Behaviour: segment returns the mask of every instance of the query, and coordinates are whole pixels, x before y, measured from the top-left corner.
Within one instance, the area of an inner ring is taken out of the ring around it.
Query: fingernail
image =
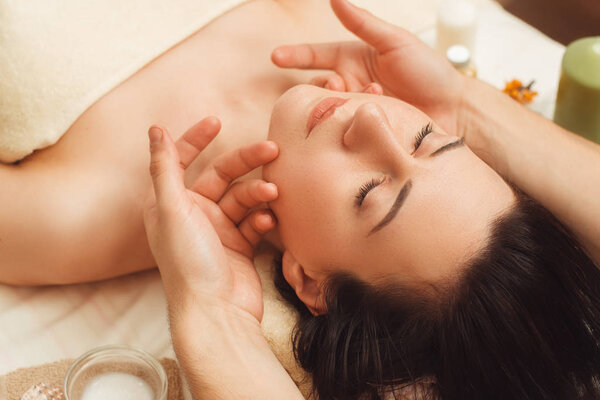
[[[273,183],[267,182],[269,183],[263,183],[264,187],[277,193],[277,186]]]
[[[149,136],[150,144],[151,146],[159,143],[162,139],[163,133],[161,129],[155,126],[152,126],[149,130],[148,134]]]
[[[263,223],[266,225],[270,225],[275,223],[276,222],[272,215],[270,214],[263,214],[262,217]]]
[[[272,60],[276,62],[281,62],[284,57],[284,53],[281,47],[277,47],[272,53]]]

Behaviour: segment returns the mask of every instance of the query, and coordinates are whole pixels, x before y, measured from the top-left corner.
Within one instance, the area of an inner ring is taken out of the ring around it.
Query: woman
[[[56,144],[33,154],[16,165],[0,165],[0,209],[0,281],[15,285],[60,284],[98,280],[154,267],[155,263],[148,247],[142,220],[142,205],[150,182],[146,166],[148,161],[146,132],[151,123],[161,123],[179,136],[189,127],[206,115],[215,114],[224,122],[223,131],[188,172],[188,179],[193,180],[210,160],[229,149],[265,139],[271,110],[276,100],[287,88],[311,79],[308,72],[277,69],[268,58],[272,49],[283,42],[343,40],[352,38],[338,22],[326,1],[268,0],[222,0],[214,8],[223,9],[223,3],[239,4],[161,55],[98,100],[79,117]],[[52,18],[54,14],[45,15],[23,4],[10,5],[9,9],[17,8],[15,16],[23,26],[23,38],[31,34],[31,21]],[[79,19],[63,21],[69,40],[77,38],[77,31],[83,25],[90,29],[96,24],[107,27],[106,21]],[[34,36],[24,63],[15,62],[26,69],[28,58],[35,60],[39,52]],[[59,71],[65,61],[50,57],[45,68]],[[51,92],[63,90],[63,83],[39,89]],[[95,63],[93,49],[78,57],[91,57],[87,63]],[[112,12],[117,16],[132,10],[117,8]],[[38,104],[38,113],[49,113],[44,104]],[[2,101],[10,97],[10,91],[2,94]],[[127,21],[134,27],[142,21]],[[255,172],[250,178],[260,178],[260,172]],[[148,24],[161,24],[160,20],[151,20]],[[391,0],[386,9],[394,7]],[[15,21],[5,21],[9,27]],[[56,17],[49,25],[56,25]],[[186,6],[194,1],[183,1]],[[25,76],[35,72],[17,74]]]
[[[273,227],[275,221],[268,211],[248,211],[266,201],[270,201],[279,217],[286,251],[284,255],[283,269],[298,296],[314,314],[327,315],[335,310],[326,303],[327,296],[320,292],[324,287],[322,283],[332,275],[322,268],[322,264],[331,259],[333,246],[329,247],[330,254],[325,254],[327,249],[311,254],[312,250],[293,235],[305,236],[309,227],[301,225],[300,212],[295,215],[286,208],[287,201],[275,202],[278,193],[274,186],[258,180],[250,181],[228,187],[232,180],[261,165],[277,158],[277,147],[270,143],[259,143],[232,154],[226,154],[217,159],[211,154],[203,153],[204,160],[197,163],[195,173],[187,168],[200,150],[214,137],[219,126],[215,119],[207,119],[191,128],[174,147],[164,129],[150,131],[153,139],[152,170],[155,186],[156,206],[151,202],[146,211],[147,229],[154,256],[150,255],[145,241],[141,239],[140,208],[142,188],[149,182],[140,178],[146,172],[140,167],[148,157],[132,150],[139,148],[140,137],[123,137],[119,132],[127,128],[131,115],[110,122],[115,126],[102,126],[102,135],[98,134],[98,121],[110,120],[105,115],[121,115],[117,112],[123,105],[123,97],[116,98],[108,96],[104,102],[80,121],[58,146],[41,153],[14,169],[4,169],[7,187],[28,182],[32,191],[53,173],[70,172],[71,179],[64,187],[73,191],[56,192],[46,187],[48,209],[40,212],[39,199],[26,198],[16,199],[6,197],[2,200],[9,210],[17,210],[32,201],[29,211],[35,213],[30,220],[40,220],[40,228],[34,231],[27,227],[28,240],[22,240],[26,235],[16,235],[24,216],[16,212],[5,213],[3,241],[3,278],[10,283],[62,283],[108,277],[153,265],[155,259],[161,270],[169,303],[173,340],[181,363],[197,397],[220,396],[262,398],[285,398],[298,395],[297,391],[270,351],[259,329],[262,307],[258,280],[250,260],[253,248],[264,232]],[[341,117],[344,105],[356,126],[350,125],[347,146],[365,150],[359,163],[345,158],[332,158],[337,162],[346,162],[345,166],[356,168],[361,164],[374,163],[375,155],[382,151],[381,140],[386,145],[381,161],[389,163],[376,176],[370,176],[374,169],[360,178],[350,195],[354,207],[353,193],[361,189],[357,200],[367,207],[379,189],[389,188],[391,183],[398,184],[398,171],[404,171],[397,155],[405,156],[413,150],[415,158],[427,158],[436,151],[441,152],[429,159],[431,167],[418,168],[422,172],[411,177],[410,186],[406,180],[401,187],[396,187],[393,202],[397,211],[393,220],[378,219],[369,231],[380,226],[368,237],[371,241],[392,229],[416,199],[426,200],[424,188],[433,189],[444,180],[432,173],[441,171],[440,162],[442,156],[460,157],[463,172],[489,186],[484,190],[476,191],[472,203],[483,207],[474,209],[473,220],[467,220],[464,205],[455,202],[469,231],[438,232],[438,238],[453,239],[450,235],[463,234],[456,241],[461,247],[446,245],[443,260],[436,260],[432,251],[414,252],[414,268],[405,283],[423,282],[434,277],[442,280],[454,277],[455,284],[463,268],[461,263],[470,253],[479,255],[489,233],[487,223],[496,215],[504,215],[514,202],[511,191],[505,183],[480,161],[459,144],[462,137],[486,161],[501,172],[511,174],[502,163],[505,154],[515,154],[512,145],[502,149],[498,158],[486,158],[484,154],[489,153],[483,134],[500,130],[504,125],[495,128],[487,126],[485,130],[476,125],[482,121],[490,125],[494,118],[469,119],[476,114],[469,109],[479,111],[496,110],[494,115],[504,112],[508,115],[500,122],[518,125],[513,118],[522,119],[521,125],[534,124],[539,127],[539,122],[529,115],[525,118],[520,110],[494,96],[488,95],[489,90],[463,80],[448,66],[442,63],[411,37],[386,25],[380,25],[373,36],[372,22],[361,26],[364,16],[343,2],[339,1],[333,3],[341,18],[349,28],[374,45],[377,50],[355,44],[340,48],[340,53],[349,52],[346,56],[332,59],[326,57],[328,53],[316,48],[308,52],[308,63],[306,59],[306,47],[281,49],[273,55],[274,61],[282,66],[319,67],[335,69],[339,74],[318,79],[314,82],[338,90],[354,90],[366,88],[367,92],[378,93],[382,90],[377,85],[366,86],[374,79],[381,83],[388,94],[396,95],[420,108],[436,121],[432,131],[427,127],[430,119],[408,105],[387,99],[377,101],[358,95],[336,96],[347,102],[326,119],[321,115],[321,123],[313,125],[309,139],[324,140],[316,133],[325,133],[337,115]],[[135,124],[148,123],[151,117],[175,129],[190,124],[195,117],[179,109],[179,104],[163,94],[160,87],[152,87],[144,93],[142,81],[133,79],[120,88],[130,95],[132,104],[140,104],[143,110],[148,106],[136,96],[158,100],[147,108],[163,110],[164,116],[133,112],[139,117]],[[309,95],[311,88],[301,87],[286,94],[277,107],[271,136],[281,142],[281,154],[264,173],[281,187],[281,199],[295,197],[294,190],[285,180],[283,171],[295,161],[289,157],[294,144],[279,129],[277,119],[296,127],[292,118],[294,109],[286,111],[285,102],[306,91]],[[240,101],[240,96],[228,91],[211,93],[206,87],[188,87],[188,82],[184,80],[186,85],[181,85],[182,104],[195,104],[184,96],[196,94],[200,88],[207,97],[214,94],[223,96],[212,100],[216,109],[231,109],[232,114],[226,118],[235,121],[245,128],[250,115],[257,119],[255,128],[265,122],[261,120],[263,104],[252,101]],[[581,206],[575,214],[564,211],[564,197],[558,196],[558,201],[552,199],[546,206],[571,227],[592,254],[598,225],[593,222],[597,212],[596,207],[586,207],[584,198],[569,198],[570,202],[580,202]],[[557,156],[557,162],[569,167],[568,161],[576,154],[593,168],[597,156],[586,143],[568,135],[568,139],[558,138],[554,142],[565,143],[565,154]],[[539,200],[549,188],[529,184],[543,175],[535,164],[549,155],[542,152],[539,158],[528,159],[524,165],[536,172],[531,179],[525,172],[517,174],[525,181],[514,180],[518,185]],[[352,381],[349,377],[344,382],[375,387],[397,383],[403,384],[407,381],[398,373],[391,381],[387,375],[372,381],[361,374]],[[256,88],[267,103],[279,95],[281,87],[300,80],[287,77],[283,83],[273,82],[272,91],[266,90],[262,84]],[[410,150],[413,137],[404,136],[404,153],[400,153],[398,138],[391,134],[399,128],[414,135],[419,131],[422,141],[418,149]],[[473,85],[472,92],[477,99],[487,99],[494,107],[481,108],[481,104],[473,105],[460,95],[462,85]],[[317,382],[319,391],[327,396],[326,385],[338,391],[346,390],[346,386],[332,387],[335,380],[316,370],[317,381],[325,376],[325,384]],[[159,62],[144,72],[160,79],[170,63],[163,58],[163,68]],[[585,186],[580,182],[594,182],[582,174],[566,171],[571,184]],[[416,378],[438,378],[424,369],[418,370],[411,367],[409,371]],[[382,139],[370,143],[360,134],[364,125],[365,129]],[[51,265],[57,265],[57,269],[49,270],[29,268],[41,260]],[[186,191],[182,179],[184,169],[190,171],[188,177],[193,189]],[[494,199],[483,203],[476,200],[493,189]],[[553,179],[551,188],[557,191],[566,185],[559,179]],[[72,149],[86,148],[86,159],[82,161]],[[224,71],[218,82],[226,81],[240,65],[230,71]],[[114,206],[107,210],[106,199],[118,199],[128,197],[126,202],[108,202]],[[313,92],[311,99],[320,103],[325,92]],[[443,194],[458,196],[452,185],[447,185]],[[594,361],[593,347],[587,346],[586,357]],[[261,68],[257,68],[251,76],[256,79],[265,71]],[[235,115],[237,110],[252,111],[253,106],[259,106],[258,111]],[[93,220],[85,219],[85,224],[79,223],[82,216],[96,215]],[[363,387],[354,388],[348,396],[365,391]],[[363,67],[353,55],[367,62],[368,70]],[[117,172],[123,172],[121,180],[111,181]],[[436,92],[429,91],[431,82],[437,82]],[[389,40],[384,40],[390,32],[395,44],[390,46]],[[437,285],[418,292],[438,291]],[[198,174],[206,162],[213,159],[210,166]],[[195,70],[199,64],[192,63],[186,73]],[[419,254],[430,258],[417,264]],[[96,182],[87,180],[93,174],[99,174]],[[370,282],[376,277],[364,275],[363,280]],[[456,135],[451,142],[442,143],[451,137],[445,133]],[[261,385],[266,376],[269,383],[268,388]],[[98,238],[92,245],[88,244],[89,237]],[[247,62],[248,54],[241,54],[239,58]],[[477,235],[484,236],[483,241],[473,241]],[[250,3],[248,7],[263,7],[258,3]],[[56,225],[67,231],[54,232]],[[518,172],[526,169],[511,164]],[[302,213],[304,218],[311,219],[315,216]],[[328,181],[331,185],[339,177],[335,176]],[[36,244],[36,252],[31,251],[31,243]],[[78,268],[83,264],[90,265],[89,269]],[[54,178],[51,185],[62,185]],[[61,163],[52,164],[53,160],[61,158]],[[218,101],[228,101],[226,108]],[[327,189],[323,181],[319,190]],[[453,145],[442,152],[442,146]],[[121,158],[128,159],[127,163],[120,163]],[[233,133],[230,121],[226,126]],[[370,56],[362,59],[366,50]],[[387,244],[383,238],[377,244]],[[228,141],[222,138],[221,147]],[[295,223],[300,229],[294,233]],[[319,243],[314,239],[310,247]],[[423,269],[431,263],[431,270]],[[213,33],[220,33],[218,28],[214,28]],[[74,246],[74,252],[65,251]],[[72,221],[65,217],[66,210]],[[305,155],[311,155],[314,151],[307,151]],[[455,223],[462,229],[466,225]],[[290,223],[286,222],[286,215],[290,218]],[[337,338],[348,337],[336,334]],[[506,129],[512,133],[516,129]],[[383,269],[379,273],[390,272]],[[239,16],[247,15],[240,11]],[[311,124],[318,122],[316,117]],[[556,128],[548,127],[549,132]],[[49,165],[53,167],[44,172]],[[402,233],[396,229],[394,234]],[[471,198],[466,196],[460,200]]]
[[[405,103],[373,94],[335,93],[302,85],[289,91],[276,103],[269,136],[279,144],[279,151],[269,143],[261,144],[264,158],[248,163],[238,153],[230,156],[228,173],[220,174],[209,168],[189,191],[182,183],[183,169],[218,129],[212,125],[188,134],[198,145],[179,152],[166,134],[151,130],[153,174],[156,196],[145,215],[149,239],[164,280],[169,302],[174,345],[195,393],[210,393],[206,398],[291,398],[299,395],[273,357],[260,333],[261,301],[258,280],[251,264],[251,249],[263,233],[274,226],[276,220],[263,210],[247,212],[263,200],[248,195],[245,202],[231,202],[244,183],[228,189],[229,181],[265,161],[264,177],[278,186],[269,204],[277,217],[283,248],[280,288],[302,313],[295,337],[296,355],[313,376],[319,398],[378,398],[395,389],[410,388],[423,397],[504,399],[597,398],[600,394],[600,291],[599,250],[600,209],[597,205],[600,149],[522,108],[484,84],[463,78],[411,35],[378,20],[343,1],[331,1],[344,25],[372,46],[357,43],[280,48],[272,56],[279,66],[334,69],[336,76],[316,80],[350,91],[373,79],[388,93],[409,101],[441,125],[436,125],[423,113]],[[519,188],[512,190],[489,166]],[[268,375],[269,387],[261,386]]]

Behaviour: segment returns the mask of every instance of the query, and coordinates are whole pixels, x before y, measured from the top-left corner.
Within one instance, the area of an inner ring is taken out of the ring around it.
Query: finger
[[[148,132],[150,143],[151,160],[150,163],[150,172],[156,197],[157,206],[159,207],[171,204],[173,200],[178,198],[185,189],[183,181],[183,172],[179,165],[179,157],[175,145],[166,129],[153,125]]]
[[[194,125],[190,128],[179,138],[175,144],[180,158],[180,164],[183,169],[186,169],[207,145],[211,142],[221,129],[220,121],[215,117],[207,117]]]
[[[240,222],[250,209],[263,203],[275,200],[278,194],[276,185],[272,183],[268,183],[260,179],[254,179],[247,181],[234,183],[222,197],[218,204],[224,214],[228,216],[230,220],[236,224]]]
[[[271,58],[274,64],[280,67],[287,68],[312,69],[334,69],[338,62],[338,56],[342,43],[322,43],[318,44],[308,44],[281,46],[275,49],[272,53]]]
[[[417,40],[412,34],[403,29],[388,23],[376,17],[366,10],[358,7],[345,0],[331,0],[331,7],[344,26],[364,41],[372,46],[380,53],[384,53]]]
[[[192,186],[192,190],[216,202],[223,196],[229,186],[233,181],[260,166],[275,159],[278,154],[278,146],[273,141],[262,141],[247,146],[221,155],[214,159],[212,163],[201,173]]]
[[[310,86],[311,85],[317,86],[323,88],[324,88],[327,83],[328,79],[328,76],[317,76],[313,78],[309,81]]]
[[[346,91],[346,85],[344,80],[341,76],[336,74],[333,74],[329,76],[327,81],[324,87],[326,89],[343,92]]]
[[[382,95],[383,93],[383,89],[381,85],[377,83],[373,82],[372,82],[363,88],[362,92],[365,93],[373,94],[378,95]]]
[[[331,74],[324,76],[317,76],[313,78],[309,81],[309,84],[331,90],[335,91],[346,92],[346,85],[344,79],[340,75],[336,74]]]
[[[264,209],[257,210],[246,216],[239,226],[239,230],[244,237],[254,249],[267,232],[274,228],[276,224],[276,220],[271,211]]]

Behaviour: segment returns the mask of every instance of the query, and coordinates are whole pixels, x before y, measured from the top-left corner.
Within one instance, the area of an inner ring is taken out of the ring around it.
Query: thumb
[[[378,52],[383,53],[393,50],[401,46],[419,41],[414,35],[403,29],[388,23],[376,17],[366,10],[358,7],[345,0],[331,0],[331,7],[339,19],[346,28],[361,39],[375,48]]]
[[[158,209],[173,204],[175,199],[178,199],[185,190],[183,179],[183,172],[180,166],[178,153],[172,140],[166,129],[154,125],[149,128],[148,134],[150,143],[151,162],[150,160],[150,173],[152,178]]]

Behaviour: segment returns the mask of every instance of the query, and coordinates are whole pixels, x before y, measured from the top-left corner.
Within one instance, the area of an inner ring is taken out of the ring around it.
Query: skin
[[[488,174],[487,167],[466,148],[456,148],[435,158],[427,158],[428,140],[445,141],[444,132],[456,134],[483,160],[557,216],[575,234],[597,263],[600,245],[597,173],[600,167],[600,147],[562,129],[526,109],[488,85],[462,77],[432,51],[407,32],[383,22],[341,0],[332,0],[332,7],[344,25],[367,43],[289,46],[275,51],[272,57],[278,66],[334,70],[334,74],[314,79],[315,84],[339,90],[362,90],[366,80],[378,82],[379,89],[405,100],[431,116],[443,128],[435,127],[440,136],[429,135],[418,152],[410,156],[410,138],[429,118],[403,103],[360,94],[336,93],[339,97],[352,98],[344,107],[312,131],[309,140],[305,140],[307,101],[313,105],[317,97],[333,93],[317,90],[317,96],[299,96],[288,111],[277,116],[277,109],[296,92],[310,91],[303,87],[287,93],[277,104],[271,128],[277,128],[277,119],[302,120],[280,132],[280,156],[264,170],[275,175],[277,162],[294,172],[298,186],[304,182],[306,191],[291,185],[291,178],[278,181],[278,200],[263,184],[246,187],[254,199],[245,204],[250,207],[260,197],[274,206],[302,195],[307,200],[318,184],[319,190],[343,197],[325,212],[327,224],[319,223],[320,229],[355,228],[335,234],[358,233],[363,248],[369,245],[363,234],[374,222],[359,220],[350,203],[365,173],[387,173],[393,178],[413,174],[414,189],[397,218],[409,218],[410,203],[418,201],[418,194],[446,209],[453,207],[448,223],[482,211],[478,208],[466,211],[465,199],[484,192],[480,186],[462,181],[463,191],[455,190],[464,175]],[[260,329],[262,294],[256,280],[248,250],[276,222],[267,215],[249,213],[238,223],[232,224],[244,211],[224,198],[241,200],[242,191],[221,186],[217,192],[197,183],[184,189],[182,168],[202,150],[207,138],[215,137],[214,124],[203,124],[196,130],[188,131],[175,147],[169,139],[152,146],[152,174],[156,198],[152,193],[144,214],[149,242],[163,278],[175,351],[196,399],[301,398],[298,391],[272,353]],[[296,282],[296,291],[302,295],[316,281],[303,272],[311,266],[305,261],[319,258],[294,230],[305,227],[308,233],[349,248],[337,236],[327,236],[312,227],[328,198],[320,197],[310,204],[312,214],[283,216],[284,209],[277,209],[282,236],[288,248],[284,254],[284,269],[289,282]],[[427,234],[427,244],[437,246],[422,256],[435,257],[452,237],[441,237],[438,223]],[[422,190],[442,175],[454,180],[447,199],[438,199],[437,192]],[[384,237],[379,245],[402,248],[404,242],[391,242],[390,228],[399,232],[410,223],[399,219],[376,233]],[[328,152],[333,163],[357,173],[330,176],[330,165],[318,159]],[[277,156],[271,142],[265,142],[255,163],[267,162]],[[389,200],[382,189],[367,201],[376,215],[378,204]],[[434,216],[418,210],[419,222],[414,229],[417,233]],[[342,125],[343,130],[330,130],[338,117],[351,119],[358,124]],[[484,196],[485,204],[497,201],[492,192]],[[375,265],[372,258],[382,256],[382,251],[370,254],[369,265]],[[315,246],[322,244],[315,237],[305,236]],[[503,185],[495,175],[487,184]],[[388,106],[396,109],[396,118],[388,113]],[[465,225],[454,233],[458,234],[474,225]],[[466,166],[459,174],[448,173]],[[340,140],[342,135],[350,134],[347,141]],[[413,269],[421,274],[428,269]],[[208,237],[213,243],[206,247]]]
[[[272,352],[260,329],[263,307],[260,280],[253,264],[253,251],[265,232],[273,228],[276,222],[268,210],[251,210],[255,206],[278,197],[274,184],[258,181],[231,182],[277,157],[277,144],[263,141],[223,154],[214,160],[186,187],[183,177],[190,165],[217,135],[221,124],[214,118],[207,118],[192,127],[175,144],[165,128],[154,126],[149,131],[151,160],[150,165],[153,187],[144,207],[144,221],[149,243],[159,267],[167,301],[173,346],[195,399],[302,399],[296,386]],[[264,377],[269,377],[268,386],[262,383]]]
[[[332,272],[348,272],[367,282],[389,279],[414,287],[436,286],[457,276],[468,259],[484,245],[490,232],[490,222],[510,207],[514,201],[512,190],[498,174],[461,143],[460,137],[448,134],[436,124],[413,154],[415,138],[422,127],[433,121],[428,116],[409,104],[390,97],[367,93],[338,93],[308,85],[299,85],[287,91],[278,101],[273,110],[269,138],[280,146],[280,156],[263,168],[263,178],[277,185],[280,197],[269,203],[279,222],[278,227],[285,250],[283,258],[284,275],[302,300],[315,312],[324,311],[318,299],[319,287]],[[314,106],[325,98],[334,96],[350,100],[335,110],[334,114],[317,125],[307,138],[307,119]],[[370,232],[384,218],[407,180],[413,184],[395,218],[377,231]],[[363,184],[373,179],[384,182],[369,192],[360,206],[356,202],[356,195]],[[432,156],[442,146],[456,142],[456,146]]]
[[[16,284],[63,283],[105,278],[149,267],[157,260],[165,289],[174,347],[195,399],[301,398],[297,388],[275,358],[261,332],[262,294],[251,256],[258,239],[276,222],[268,214],[252,213],[249,207],[277,196],[272,187],[257,180],[244,185],[215,185],[218,162],[208,163],[228,148],[262,138],[270,108],[283,89],[295,82],[305,82],[304,76],[285,74],[260,61],[266,49],[282,42],[337,40],[343,39],[315,27],[336,25],[329,13],[261,8],[275,3],[255,1],[234,10],[151,64],[88,109],[57,145],[37,154],[20,165],[0,167],[2,218],[0,234],[0,262],[3,280]],[[358,91],[371,81],[379,82],[387,94],[397,96],[426,112],[447,132],[462,136],[483,160],[516,183],[570,227],[593,254],[600,255],[597,175],[600,165],[599,148],[528,112],[490,87],[460,78],[447,64],[407,32],[377,20],[341,0],[332,0],[333,9],[344,25],[367,43],[291,46],[274,53],[272,58],[280,67],[330,69],[336,73],[312,82],[338,90]],[[149,249],[141,222],[142,199],[150,182],[147,166],[146,138],[141,134],[150,123],[166,124],[177,136],[202,116],[217,111],[227,128],[207,151],[203,148],[215,137],[218,123],[206,121],[186,132],[175,145],[168,135],[152,146],[151,174],[154,189],[143,211]],[[258,155],[251,164],[239,153],[232,158],[253,168],[276,157],[277,147],[266,142],[244,152]],[[419,170],[420,187],[427,183],[426,174],[436,170],[425,168],[417,155],[409,170]],[[303,259],[290,238],[284,260],[306,268],[289,255]],[[377,161],[391,163],[387,170],[394,172],[406,154],[396,160],[390,156]],[[253,24],[264,13],[274,12],[273,24]],[[304,159],[296,163],[297,170],[319,166]],[[279,2],[283,5],[311,6],[318,3],[306,1]],[[443,155],[448,161],[446,168],[455,168],[450,161],[463,148]],[[403,149],[400,141],[385,149],[385,154]],[[351,198],[362,181],[358,181],[344,195]],[[346,183],[337,175],[330,178],[328,185]],[[365,153],[360,154],[366,165],[375,161]],[[32,268],[42,264],[58,268]],[[230,177],[238,179],[241,168]],[[166,83],[180,82],[175,89]],[[243,28],[252,26],[252,36]],[[391,127],[396,124],[386,113]],[[365,147],[369,152],[377,141]]]
[[[142,209],[150,181],[147,168],[149,159],[146,132],[152,123],[167,127],[176,140],[190,127],[208,115],[217,115],[224,124],[220,133],[186,171],[186,182],[192,182],[209,163],[223,153],[266,138],[271,110],[281,94],[293,85],[309,81],[314,72],[280,69],[273,65],[269,56],[274,48],[283,43],[297,43],[305,41],[348,40],[352,37],[337,20],[326,0],[254,0],[243,3],[213,21],[145,66],[101,98],[85,111],[56,144],[36,152],[17,165],[0,165],[0,282],[16,285],[66,284],[106,279],[157,266],[148,245],[142,219]],[[261,178],[258,170],[247,178]]]

